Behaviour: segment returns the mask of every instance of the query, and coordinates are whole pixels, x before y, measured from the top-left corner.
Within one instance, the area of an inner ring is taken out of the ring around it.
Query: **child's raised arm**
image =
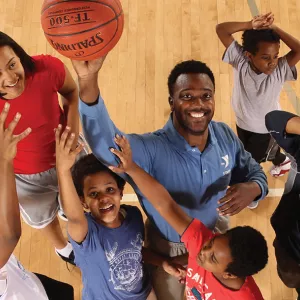
[[[271,29],[277,33],[280,37],[280,38],[291,50],[286,56],[287,61],[289,66],[292,67],[296,65],[299,62],[300,58],[300,41],[280,28],[275,25],[271,25],[270,28]]]
[[[122,161],[118,167],[110,167],[111,170],[117,173],[126,173],[131,177],[145,197],[146,197],[165,220],[177,231],[179,235],[182,235],[192,220],[172,198],[166,189],[151,176],[132,161],[131,149],[128,140],[124,137],[117,136],[115,141],[121,149],[121,151],[114,149],[110,150]]]
[[[245,22],[227,22],[221,23],[216,26],[216,32],[220,40],[227,49],[230,46],[234,39],[232,35],[237,32],[242,31],[253,29],[263,29],[267,28],[273,23],[274,19],[272,12],[267,14],[257,16],[253,18],[253,20]]]
[[[14,175],[13,160],[17,151],[17,143],[26,137],[31,131],[30,127],[22,133],[18,135],[13,135],[13,132],[21,117],[18,113],[6,129],[5,123],[9,109],[9,105],[7,102],[4,108],[0,115],[0,170],[1,168],[0,177],[0,217],[1,221],[0,232],[0,245],[1,249],[0,254],[0,269],[6,264],[18,242],[21,235],[21,227],[19,205],[16,188],[15,173]]]
[[[55,133],[56,139],[56,164],[58,180],[59,184],[60,196],[63,209],[68,219],[68,232],[72,239],[78,243],[81,243],[86,237],[88,230],[88,224],[79,198],[74,185],[71,173],[71,169],[75,161],[76,157],[82,149],[82,146],[78,146],[74,151],[71,150],[75,137],[74,133],[70,133],[70,129],[68,126],[61,135],[62,128],[60,124]]]

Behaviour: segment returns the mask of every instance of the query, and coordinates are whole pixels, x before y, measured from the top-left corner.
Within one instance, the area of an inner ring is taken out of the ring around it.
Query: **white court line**
[[[282,188],[274,188],[272,189],[273,188],[269,189],[269,195],[268,193],[267,197],[281,197],[284,191],[284,189]]]
[[[122,200],[122,201],[129,202],[138,202],[138,198],[137,198],[136,194],[124,194]]]
[[[269,195],[268,193],[267,197],[281,197],[283,193],[284,189],[282,188],[275,188],[273,189],[269,189]],[[136,194],[124,194],[122,200],[122,201],[130,203],[134,203],[138,202],[138,198],[137,198]]]

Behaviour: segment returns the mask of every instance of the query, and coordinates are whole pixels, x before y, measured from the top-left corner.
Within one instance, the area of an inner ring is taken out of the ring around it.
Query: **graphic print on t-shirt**
[[[25,280],[29,278],[30,278],[28,274],[27,274],[25,269],[21,263],[17,260],[17,264],[22,273],[22,279]]]
[[[196,288],[192,288],[191,291],[196,298],[198,300],[202,300],[201,294],[200,293]]]
[[[205,293],[202,298],[200,291],[195,287],[192,288],[186,287],[186,299],[189,300],[217,300],[214,298],[212,298],[212,293]]]
[[[186,290],[186,292],[187,300],[216,300],[213,296],[212,292],[209,291],[209,288],[204,279],[198,272],[194,273],[194,271],[192,268],[188,268],[187,273],[187,277],[192,279],[192,283],[196,285],[192,287],[189,287],[189,283],[187,283]]]
[[[135,289],[137,285],[140,281],[143,276],[143,269],[141,263],[141,251],[143,242],[142,235],[138,233],[135,240],[131,240],[130,244],[134,247],[130,248],[124,249],[118,253],[118,243],[116,242],[111,246],[108,240],[105,248],[105,252],[110,268],[110,280],[113,284],[115,290],[122,290],[131,291]]]

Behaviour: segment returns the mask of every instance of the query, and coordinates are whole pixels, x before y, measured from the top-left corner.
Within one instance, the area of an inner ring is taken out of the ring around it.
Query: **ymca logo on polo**
[[[226,162],[224,164],[224,162],[220,164],[222,165],[226,167],[224,168],[227,168],[229,164],[229,156],[227,155],[223,156],[222,155],[222,159]]]

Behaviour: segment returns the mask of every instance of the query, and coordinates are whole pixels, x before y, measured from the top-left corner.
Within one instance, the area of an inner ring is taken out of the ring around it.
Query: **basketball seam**
[[[118,18],[124,13],[122,11],[121,13],[112,19],[96,27],[90,28],[83,31],[73,33],[57,34],[51,34],[44,32],[45,35],[53,37],[68,36],[73,36],[84,33],[89,32],[93,30],[98,29],[109,24],[114,21],[119,19]]]
[[[121,13],[123,10],[121,4],[119,0],[114,0],[114,1],[118,7]],[[120,5],[119,6],[119,4],[120,4]]]
[[[105,49],[105,47],[109,46],[109,44],[113,39],[116,35],[118,31],[119,27],[119,19],[117,19],[117,27],[113,36],[107,44],[102,48],[88,55],[83,56],[80,58],[87,58],[92,55],[96,54],[98,52],[103,51],[101,50]]]
[[[46,10],[52,7],[53,6],[63,3],[70,2],[83,2],[83,0],[63,0],[57,3],[48,4],[50,5],[46,7],[41,11],[41,13],[42,15],[45,11]],[[117,15],[117,14],[114,8],[110,5],[106,3],[101,2],[96,0],[85,0],[86,2],[90,2],[94,3],[101,4],[110,8],[113,10],[115,15]]]

